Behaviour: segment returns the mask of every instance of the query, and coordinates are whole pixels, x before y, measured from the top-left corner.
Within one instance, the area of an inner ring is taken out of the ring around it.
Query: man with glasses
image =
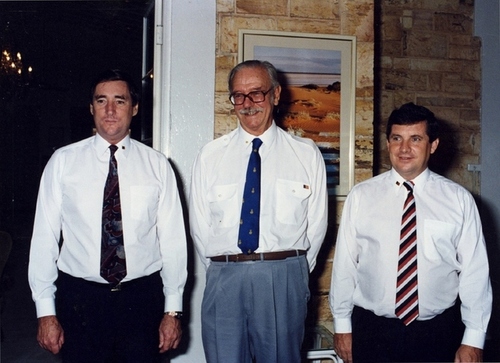
[[[291,135],[276,126],[272,113],[280,98],[281,89],[275,67],[268,62],[253,60],[238,64],[228,75],[230,98],[240,125],[232,132],[207,144],[194,162],[190,198],[190,222],[191,232],[199,256],[207,268],[207,280],[202,306],[202,335],[207,363],[223,362],[260,363],[285,362],[299,362],[309,295],[308,274],[315,266],[317,255],[326,233],[327,221],[327,200],[325,166],[321,153],[313,141]]]

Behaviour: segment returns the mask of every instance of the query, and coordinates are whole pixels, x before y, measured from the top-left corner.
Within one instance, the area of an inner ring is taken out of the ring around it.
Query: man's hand
[[[334,333],[334,348],[338,356],[346,363],[352,363],[352,333]]]
[[[181,323],[179,319],[175,317],[164,314],[163,318],[160,324],[159,331],[159,343],[160,353],[164,353],[168,350],[177,348],[180,342],[182,334]]]
[[[467,362],[482,362],[483,360],[483,350],[478,348],[462,344],[459,348],[456,353],[454,362],[456,363]]]
[[[38,319],[38,328],[37,339],[39,344],[42,348],[48,350],[54,354],[58,354],[64,342],[64,332],[56,316],[52,315],[53,316],[45,316]]]

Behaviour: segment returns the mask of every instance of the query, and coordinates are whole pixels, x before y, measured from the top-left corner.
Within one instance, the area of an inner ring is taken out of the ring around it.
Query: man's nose
[[[110,102],[106,104],[106,108],[105,110],[107,114],[113,114],[115,112],[116,108],[114,103],[112,102]]]
[[[249,95],[247,95],[244,99],[244,100],[243,104],[244,108],[251,107],[256,104],[254,102]]]
[[[408,151],[410,148],[410,141],[408,140],[403,140],[401,143],[401,150],[404,151]]]

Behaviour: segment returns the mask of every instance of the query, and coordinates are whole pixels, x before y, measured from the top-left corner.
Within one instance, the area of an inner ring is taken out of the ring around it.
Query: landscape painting
[[[327,38],[316,35],[277,32],[245,31],[240,32],[240,61],[251,59],[267,60],[275,66],[279,73],[282,92],[279,107],[275,118],[282,127],[292,134],[313,139],[321,151],[326,165],[328,190],[330,195],[345,196],[353,185],[353,142],[354,122],[353,67],[352,63],[353,39],[343,40]]]

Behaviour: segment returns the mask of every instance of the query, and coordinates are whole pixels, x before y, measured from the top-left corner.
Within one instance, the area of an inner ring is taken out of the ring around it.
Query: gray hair
[[[275,67],[271,63],[267,61],[253,60],[249,60],[240,63],[231,70],[228,77],[228,87],[229,93],[233,93],[233,80],[235,76],[241,69],[246,68],[259,68],[265,70],[267,73],[271,82],[272,87],[274,89],[280,85],[278,78],[278,73]]]

